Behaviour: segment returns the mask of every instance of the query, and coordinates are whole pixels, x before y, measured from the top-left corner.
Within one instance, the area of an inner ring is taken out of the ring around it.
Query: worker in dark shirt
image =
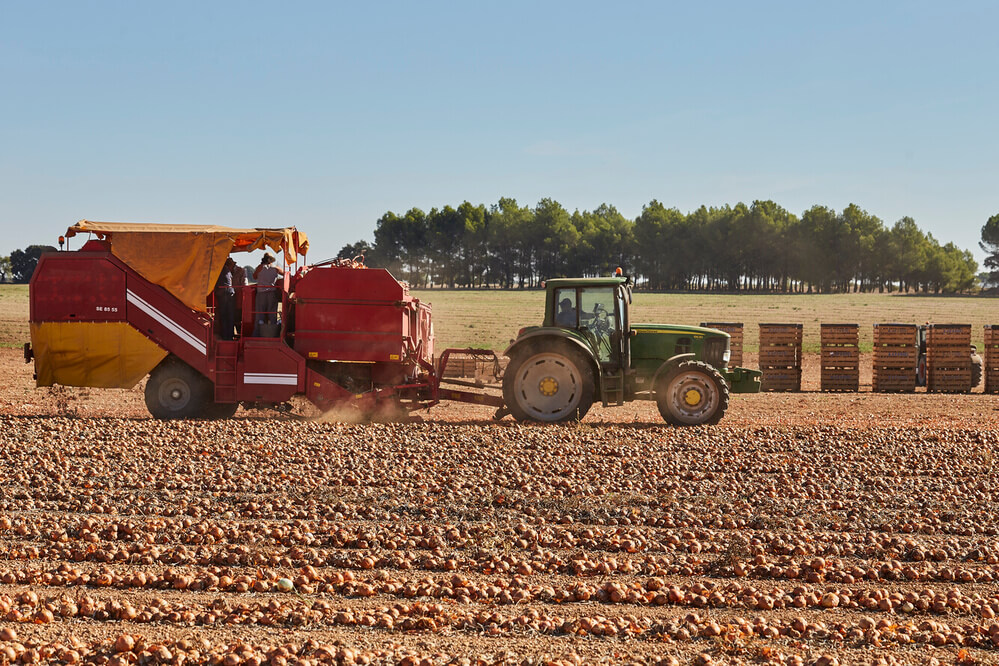
[[[235,292],[233,286],[233,270],[235,263],[231,258],[227,258],[216,284],[215,292],[216,306],[215,320],[219,336],[224,340],[233,340],[235,323]]]
[[[560,303],[560,309],[556,315],[555,322],[558,327],[573,328],[577,327],[576,315],[576,311],[570,298],[564,298]]]

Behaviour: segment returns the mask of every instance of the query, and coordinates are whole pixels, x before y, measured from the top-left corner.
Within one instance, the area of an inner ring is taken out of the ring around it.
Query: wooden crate
[[[761,390],[769,392],[797,392],[801,390],[801,368],[763,368]]]
[[[826,324],[824,323],[820,325],[820,338],[822,346],[829,345],[848,345],[857,346],[859,343],[859,325],[855,324]]]
[[[859,390],[859,324],[841,324],[825,323],[820,326],[821,349],[820,354],[820,391],[844,391],[855,392]]]
[[[820,390],[824,392],[859,392],[859,372],[856,368],[851,371],[840,369],[823,368],[820,384]]]
[[[730,354],[729,367],[741,367],[743,360],[744,327],[742,323],[722,322],[710,322],[706,323],[702,322],[700,326],[722,330],[730,335]]]
[[[984,343],[986,348],[994,348],[999,350],[999,325],[984,325]]]
[[[984,373],[985,377],[984,393],[999,393],[999,369],[986,369]]]
[[[763,374],[761,391],[801,391],[802,324],[760,324],[759,353],[759,366]]]
[[[926,339],[928,348],[935,345],[942,346],[955,346],[964,345],[967,349],[971,343],[971,324],[930,324],[927,329],[927,334]]]
[[[970,369],[947,369],[933,368],[927,367],[927,392],[934,392],[959,393],[967,393],[971,391],[971,373]]]
[[[799,346],[783,345],[779,346],[773,345],[771,346],[761,347],[759,353],[759,359],[760,367],[800,367],[801,361],[801,351]]]
[[[917,342],[917,326],[914,324],[909,324],[887,323],[888,324],[874,324],[874,344],[875,348],[881,345],[888,345],[915,346]]]
[[[874,325],[872,364],[873,368],[872,379],[872,391],[877,392],[914,392],[916,384],[916,368],[918,363],[917,328],[915,324],[886,323]]]
[[[761,347],[765,345],[796,345],[800,346],[802,341],[803,327],[801,324],[785,324],[761,323],[759,326]]]
[[[971,391],[971,362],[970,358],[971,324],[932,324],[927,327],[926,342],[926,360],[927,392],[944,392],[965,393]]]
[[[877,367],[900,368],[910,368],[915,369],[918,363],[918,349],[913,345],[886,345],[873,347],[873,365]]]
[[[873,369],[872,382],[872,390],[875,392],[886,392],[890,393],[901,392],[911,393],[915,391],[916,383],[916,372],[915,367],[909,368],[882,368],[876,367]]]
[[[953,347],[947,347],[927,346],[927,362],[928,366],[948,367],[961,367],[970,366],[970,342],[969,345],[961,345]]]
[[[821,363],[823,367],[829,366],[834,367],[856,367],[859,363],[860,353],[859,348],[855,347],[835,346],[823,346],[821,350]]]

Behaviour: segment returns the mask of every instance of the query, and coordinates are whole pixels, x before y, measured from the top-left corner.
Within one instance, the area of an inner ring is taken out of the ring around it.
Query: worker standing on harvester
[[[230,341],[234,339],[235,314],[235,294],[233,286],[233,270],[235,263],[231,258],[227,258],[217,281],[215,290],[217,331],[222,339]]]
[[[257,321],[254,335],[259,337],[262,333],[261,327],[266,324],[277,324],[277,315],[278,293],[276,285],[278,277],[283,278],[284,274],[282,270],[273,265],[276,261],[274,256],[266,252],[261,262],[253,272],[253,276],[257,283],[256,301]]]

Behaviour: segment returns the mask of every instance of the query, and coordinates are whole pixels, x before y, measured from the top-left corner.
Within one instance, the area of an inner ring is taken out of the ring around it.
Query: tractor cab
[[[602,372],[615,372],[629,367],[629,329],[628,306],[631,300],[630,284],[623,278],[593,278],[589,279],[557,279],[546,282],[546,309],[545,326],[552,326],[576,331],[582,335],[592,348]]]

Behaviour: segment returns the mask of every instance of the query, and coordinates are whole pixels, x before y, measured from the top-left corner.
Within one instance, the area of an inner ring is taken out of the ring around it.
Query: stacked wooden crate
[[[717,329],[730,334],[730,353],[729,367],[741,367],[743,360],[743,323],[734,323],[714,322],[712,323],[701,323],[701,326]]]
[[[801,353],[803,328],[801,324],[768,324],[760,323],[759,328],[759,366],[762,373],[762,391],[801,391]]]
[[[888,323],[874,325],[873,365],[872,390],[876,392],[914,392],[915,388],[918,359],[917,328],[915,324],[901,324]]]
[[[821,324],[821,382],[820,387],[822,391],[851,391],[855,392],[859,390],[859,324]]]
[[[970,392],[972,375],[970,354],[971,336],[971,324],[929,324],[926,333],[926,383],[928,392],[966,393]]]
[[[985,325],[984,330],[984,351],[983,355],[985,383],[984,388],[985,393],[999,393],[999,326],[995,325]]]

